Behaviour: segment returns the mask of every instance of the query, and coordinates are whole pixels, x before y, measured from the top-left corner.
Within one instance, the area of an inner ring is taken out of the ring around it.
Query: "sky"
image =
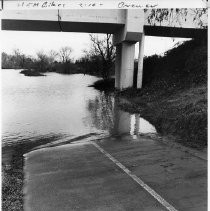
[[[47,52],[51,50],[59,51],[60,47],[69,46],[73,49],[72,57],[75,59],[79,59],[83,54],[83,50],[86,49],[88,50],[90,47],[90,41],[88,33],[80,33],[58,32],[35,32],[13,31],[1,31],[1,47],[2,51],[11,54],[14,49],[18,48],[23,53],[27,55],[35,56],[38,51],[42,51]],[[186,39],[179,38],[173,39],[172,38],[154,37],[146,36],[145,41],[144,55],[147,56],[155,54],[161,54],[170,49],[178,42]],[[136,46],[135,57],[138,58],[138,43]],[[102,34],[98,36],[103,36]]]

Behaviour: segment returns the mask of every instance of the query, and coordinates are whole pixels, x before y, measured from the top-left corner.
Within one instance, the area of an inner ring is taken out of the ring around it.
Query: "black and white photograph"
[[[3,0],[1,4],[0,16],[1,20],[1,75],[1,157],[2,211],[145,211],[207,211],[208,169],[208,136],[207,93],[208,81],[207,73],[208,65],[208,9],[207,2],[200,0],[188,1],[169,7],[162,0],[126,1],[94,1],[66,0],[60,1],[24,0]]]

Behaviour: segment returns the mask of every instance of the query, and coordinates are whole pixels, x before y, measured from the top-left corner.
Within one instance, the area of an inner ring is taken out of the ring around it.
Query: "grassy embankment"
[[[144,59],[144,63],[143,88],[139,90],[133,89],[128,89],[121,92],[117,92],[117,96],[128,99],[130,103],[126,103],[120,105],[123,109],[133,113],[140,113],[142,117],[143,117],[152,123],[160,134],[171,137],[184,145],[196,148],[204,148],[207,144],[207,42],[205,38],[199,41],[197,40],[188,41],[181,45],[167,52],[163,57],[155,55]],[[100,90],[113,91],[114,81],[112,79],[107,83],[101,80],[97,82],[92,86]]]
[[[129,89],[121,92],[118,96],[128,98],[131,104],[121,105],[123,108],[132,112],[140,112],[141,116],[150,121],[156,128],[159,133],[166,136],[173,136],[174,139],[184,145],[200,149],[207,147],[207,43],[205,38],[200,41],[196,40],[188,41],[181,45],[167,52],[164,57],[153,56],[145,59],[144,64],[144,77],[143,81],[144,87],[140,90]]]

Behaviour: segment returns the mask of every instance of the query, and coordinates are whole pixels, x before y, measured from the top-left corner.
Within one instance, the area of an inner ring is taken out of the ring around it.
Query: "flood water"
[[[155,128],[148,122],[141,118],[139,114],[130,114],[119,109],[113,94],[106,94],[88,86],[97,80],[97,77],[80,74],[70,75],[65,75],[54,73],[47,73],[45,77],[29,77],[19,74],[20,70],[2,70],[2,140],[3,146],[11,146],[18,143],[29,142],[40,139],[47,138],[51,139],[72,138],[88,134],[124,134],[137,135],[143,133],[156,133]]]

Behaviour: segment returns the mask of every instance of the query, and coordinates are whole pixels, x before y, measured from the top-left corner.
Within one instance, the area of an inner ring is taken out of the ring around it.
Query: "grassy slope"
[[[132,112],[138,112],[156,126],[158,132],[164,135],[173,135],[176,139],[178,141],[185,145],[198,148],[204,148],[207,144],[207,44],[204,38],[202,41],[189,41],[172,50],[168,51],[164,57],[153,56],[145,59],[144,64],[144,87],[140,90],[135,90],[131,89],[123,91],[118,95],[125,97],[131,101],[132,105],[121,105],[123,108]]]

